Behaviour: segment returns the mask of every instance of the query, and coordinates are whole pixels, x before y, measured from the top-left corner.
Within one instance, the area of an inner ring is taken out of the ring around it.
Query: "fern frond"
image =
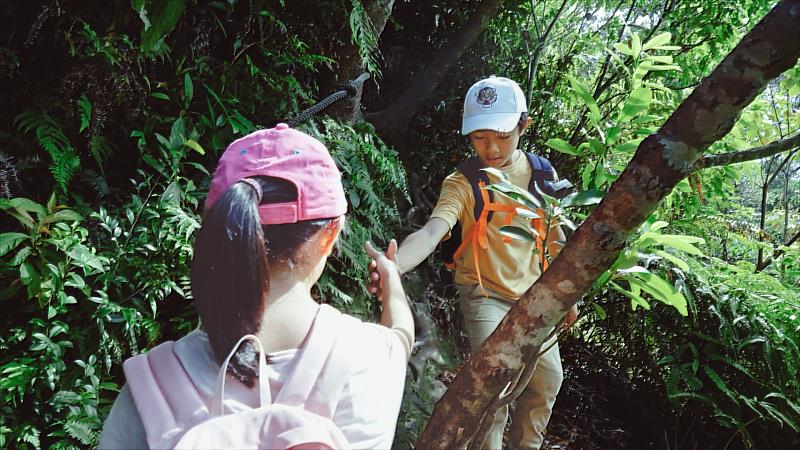
[[[102,174],[105,175],[103,167],[104,163],[115,153],[117,146],[110,140],[104,136],[100,135],[94,135],[90,141],[90,150],[92,155],[97,163]]]
[[[91,123],[92,111],[92,104],[84,93],[78,101],[78,105],[80,116],[81,124],[79,132],[83,132],[84,130],[88,129]]]
[[[65,192],[71,179],[80,166],[80,160],[68,138],[58,124],[51,116],[44,112],[33,110],[27,110],[17,116],[14,121],[19,131],[26,133],[34,132],[38,144],[49,153],[53,161],[51,168],[54,178],[61,189]]]
[[[91,424],[79,421],[69,421],[64,424],[64,429],[69,436],[77,440],[82,444],[88,446],[92,446],[96,443],[98,436],[98,432]]]
[[[372,21],[363,6],[360,0],[352,0],[353,7],[349,16],[349,20],[352,41],[358,48],[361,61],[363,66],[376,78],[380,77],[380,70],[378,46],[378,34]]]
[[[53,162],[50,167],[51,171],[55,180],[61,189],[66,192],[69,182],[80,167],[80,161],[78,156],[71,147],[61,154],[51,154],[53,157]]]

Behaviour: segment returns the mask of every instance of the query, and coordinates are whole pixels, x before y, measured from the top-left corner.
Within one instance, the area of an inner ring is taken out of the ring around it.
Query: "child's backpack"
[[[442,243],[442,257],[447,268],[454,269],[457,261],[469,245],[473,244],[477,268],[478,245],[482,248],[486,249],[486,229],[495,212],[502,212],[506,213],[504,220],[508,226],[517,210],[514,206],[494,203],[494,192],[481,188],[491,183],[486,171],[480,170],[484,167],[478,156],[473,156],[459,165],[458,169],[467,179],[472,189],[475,204],[473,212],[476,223],[474,227],[465,233],[459,221],[451,231],[451,237]],[[571,185],[566,179],[556,183],[551,163],[545,158],[529,152],[524,152],[532,171],[532,175],[527,189],[532,195],[541,200],[540,190],[550,196],[557,198],[564,198],[570,191]],[[534,228],[543,228],[542,220],[534,219]],[[541,252],[542,247],[541,238],[537,238],[537,249]],[[480,283],[480,272],[478,276]]]
[[[327,305],[321,305],[306,342],[296,356],[297,360],[293,369],[276,398],[272,401],[267,376],[259,376],[260,407],[226,415],[223,406],[226,372],[230,359],[244,340],[252,340],[260,351],[260,341],[252,334],[242,337],[220,367],[214,392],[209,405],[200,394],[172,349],[175,342],[164,343],[141,355],[129,359],[123,364],[126,377],[144,427],[149,448],[226,448],[249,449],[261,448],[278,449],[336,449],[350,447],[342,431],[331,421],[342,391],[351,373],[342,346],[336,346],[336,330],[353,324],[345,323],[349,318]],[[262,375],[266,367],[264,352],[259,351],[259,370]]]

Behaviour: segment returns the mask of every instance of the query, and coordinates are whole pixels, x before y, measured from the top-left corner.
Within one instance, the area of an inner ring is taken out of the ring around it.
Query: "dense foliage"
[[[120,361],[160,341],[177,338],[197,325],[188,276],[194,233],[199,227],[210,174],[222,149],[233,139],[296,114],[341,82],[339,73],[352,55],[374,77],[365,88],[363,103],[366,113],[379,112],[409,95],[405,90],[437,62],[484,1],[395,2],[383,33],[369,22],[379,1],[133,1],[127,2],[11,2],[0,5],[0,141],[0,358],[0,446],[21,448],[84,447],[95,445],[105,415],[123,381]],[[550,440],[572,448],[791,448],[800,444],[800,253],[797,249],[800,162],[797,147],[759,161],[697,170],[672,193],[585,298],[582,317],[563,345],[567,379],[552,422]],[[580,223],[622,170],[640,141],[660,125],[698,83],[772,5],[772,0],[504,1],[483,32],[425,97],[405,132],[408,141],[385,144],[379,126],[321,117],[300,127],[326,142],[343,173],[350,207],[347,230],[315,294],[362,318],[374,317],[376,307],[365,291],[366,258],[361,243],[404,236],[425,222],[442,180],[470,150],[457,132],[463,91],[478,78],[492,73],[517,79],[530,96],[533,125],[522,145],[543,154],[584,194],[565,203],[548,203],[549,213],[568,227]],[[422,339],[412,361],[395,446],[411,448],[453,372],[467,357],[450,277],[433,259],[406,280],[418,313]],[[715,153],[734,152],[794,136],[800,128],[800,67],[777,79],[746,111],[731,133],[711,149]],[[526,239],[524,230],[508,230],[514,237]]]

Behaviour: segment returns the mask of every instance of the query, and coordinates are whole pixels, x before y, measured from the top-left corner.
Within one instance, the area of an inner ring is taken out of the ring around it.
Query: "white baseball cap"
[[[491,130],[506,133],[512,131],[518,124],[521,113],[528,111],[524,94],[516,82],[508,78],[491,76],[479,81],[470,87],[465,98],[461,133],[465,135],[477,130]]]

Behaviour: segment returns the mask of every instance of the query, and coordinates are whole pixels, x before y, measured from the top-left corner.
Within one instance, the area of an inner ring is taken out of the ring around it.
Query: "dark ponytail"
[[[299,247],[323,227],[329,220],[264,226],[260,224],[256,189],[244,182],[237,182],[224,192],[206,213],[195,243],[191,274],[192,291],[197,309],[217,360],[220,364],[243,334],[258,334],[270,285],[269,270],[285,265],[292,260]],[[232,359],[228,370],[247,386],[252,387],[257,376],[257,353],[249,341],[242,345]],[[269,177],[252,177],[262,188],[261,204],[290,202],[297,198],[296,188],[290,181]]]

